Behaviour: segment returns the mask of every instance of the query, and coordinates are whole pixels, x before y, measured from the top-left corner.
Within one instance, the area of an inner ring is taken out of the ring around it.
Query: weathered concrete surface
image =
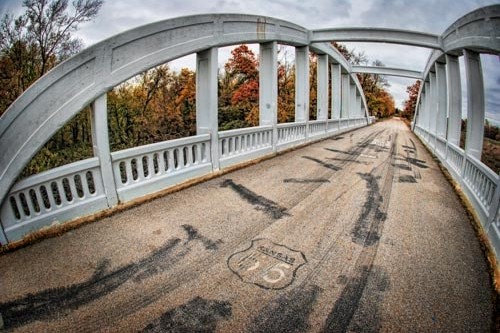
[[[490,330],[493,310],[487,265],[466,214],[453,190],[423,147],[400,121],[385,122],[312,145],[192,187],[71,232],[0,257],[0,310],[6,330],[23,332],[61,331],[228,332],[397,332],[485,332]]]

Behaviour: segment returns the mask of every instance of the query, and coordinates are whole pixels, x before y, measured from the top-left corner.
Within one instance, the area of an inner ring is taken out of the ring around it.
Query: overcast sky
[[[106,0],[95,21],[82,25],[78,35],[84,42],[88,46],[126,30],[152,22],[180,16],[205,13],[240,13],[264,15],[283,19],[311,29],[352,26],[399,28],[440,34],[457,19],[473,9],[493,4],[498,4],[500,0],[350,0],[254,0],[250,1],[220,0],[211,1],[203,0]],[[370,60],[381,60],[386,66],[407,68],[422,71],[431,52],[427,49],[405,46],[397,46],[389,44],[349,43],[348,48],[365,52]],[[487,101],[486,109],[487,117],[500,123],[500,58],[496,56],[482,56],[484,79]],[[388,77],[390,88],[398,107],[402,107],[402,103],[407,97],[405,90],[407,85],[412,84],[415,80],[393,77]],[[0,13],[11,11],[18,15],[21,11],[22,0],[0,0]],[[193,56],[180,63],[188,65],[194,64]]]

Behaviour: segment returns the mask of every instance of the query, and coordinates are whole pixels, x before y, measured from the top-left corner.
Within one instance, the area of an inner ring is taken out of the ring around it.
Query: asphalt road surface
[[[427,151],[401,121],[391,120],[325,140],[191,187],[62,235],[0,256],[0,313],[5,331],[26,332],[404,332],[487,332],[491,329],[493,304],[487,264],[467,216],[456,195]]]

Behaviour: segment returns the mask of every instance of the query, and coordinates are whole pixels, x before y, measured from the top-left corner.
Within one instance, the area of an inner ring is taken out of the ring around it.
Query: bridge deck
[[[0,257],[0,312],[6,329],[18,331],[71,331],[86,332],[104,331],[248,332],[441,331],[489,331],[492,319],[491,291],[487,265],[466,214],[457,197],[428,153],[402,122],[392,120],[311,145],[189,188],[68,233]]]

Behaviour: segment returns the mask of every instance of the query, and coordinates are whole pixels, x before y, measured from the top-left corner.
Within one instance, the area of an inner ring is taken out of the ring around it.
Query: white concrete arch
[[[441,49],[442,47],[439,36],[437,35],[407,30],[382,28],[364,27],[355,27],[351,28],[334,28],[313,30],[312,33],[311,41],[316,42],[332,41],[343,42],[367,42],[390,43],[396,44],[416,46],[434,49]]]
[[[381,75],[395,76],[411,78],[418,79],[422,79],[422,72],[411,70],[399,68],[389,67],[366,66],[362,66],[356,65],[358,66],[352,66],[352,71],[356,73],[374,74]]]
[[[498,54],[500,51],[500,5],[492,5],[475,10],[467,14],[460,18],[447,28],[441,36],[443,48],[442,50],[447,53],[467,48],[477,52]]]

